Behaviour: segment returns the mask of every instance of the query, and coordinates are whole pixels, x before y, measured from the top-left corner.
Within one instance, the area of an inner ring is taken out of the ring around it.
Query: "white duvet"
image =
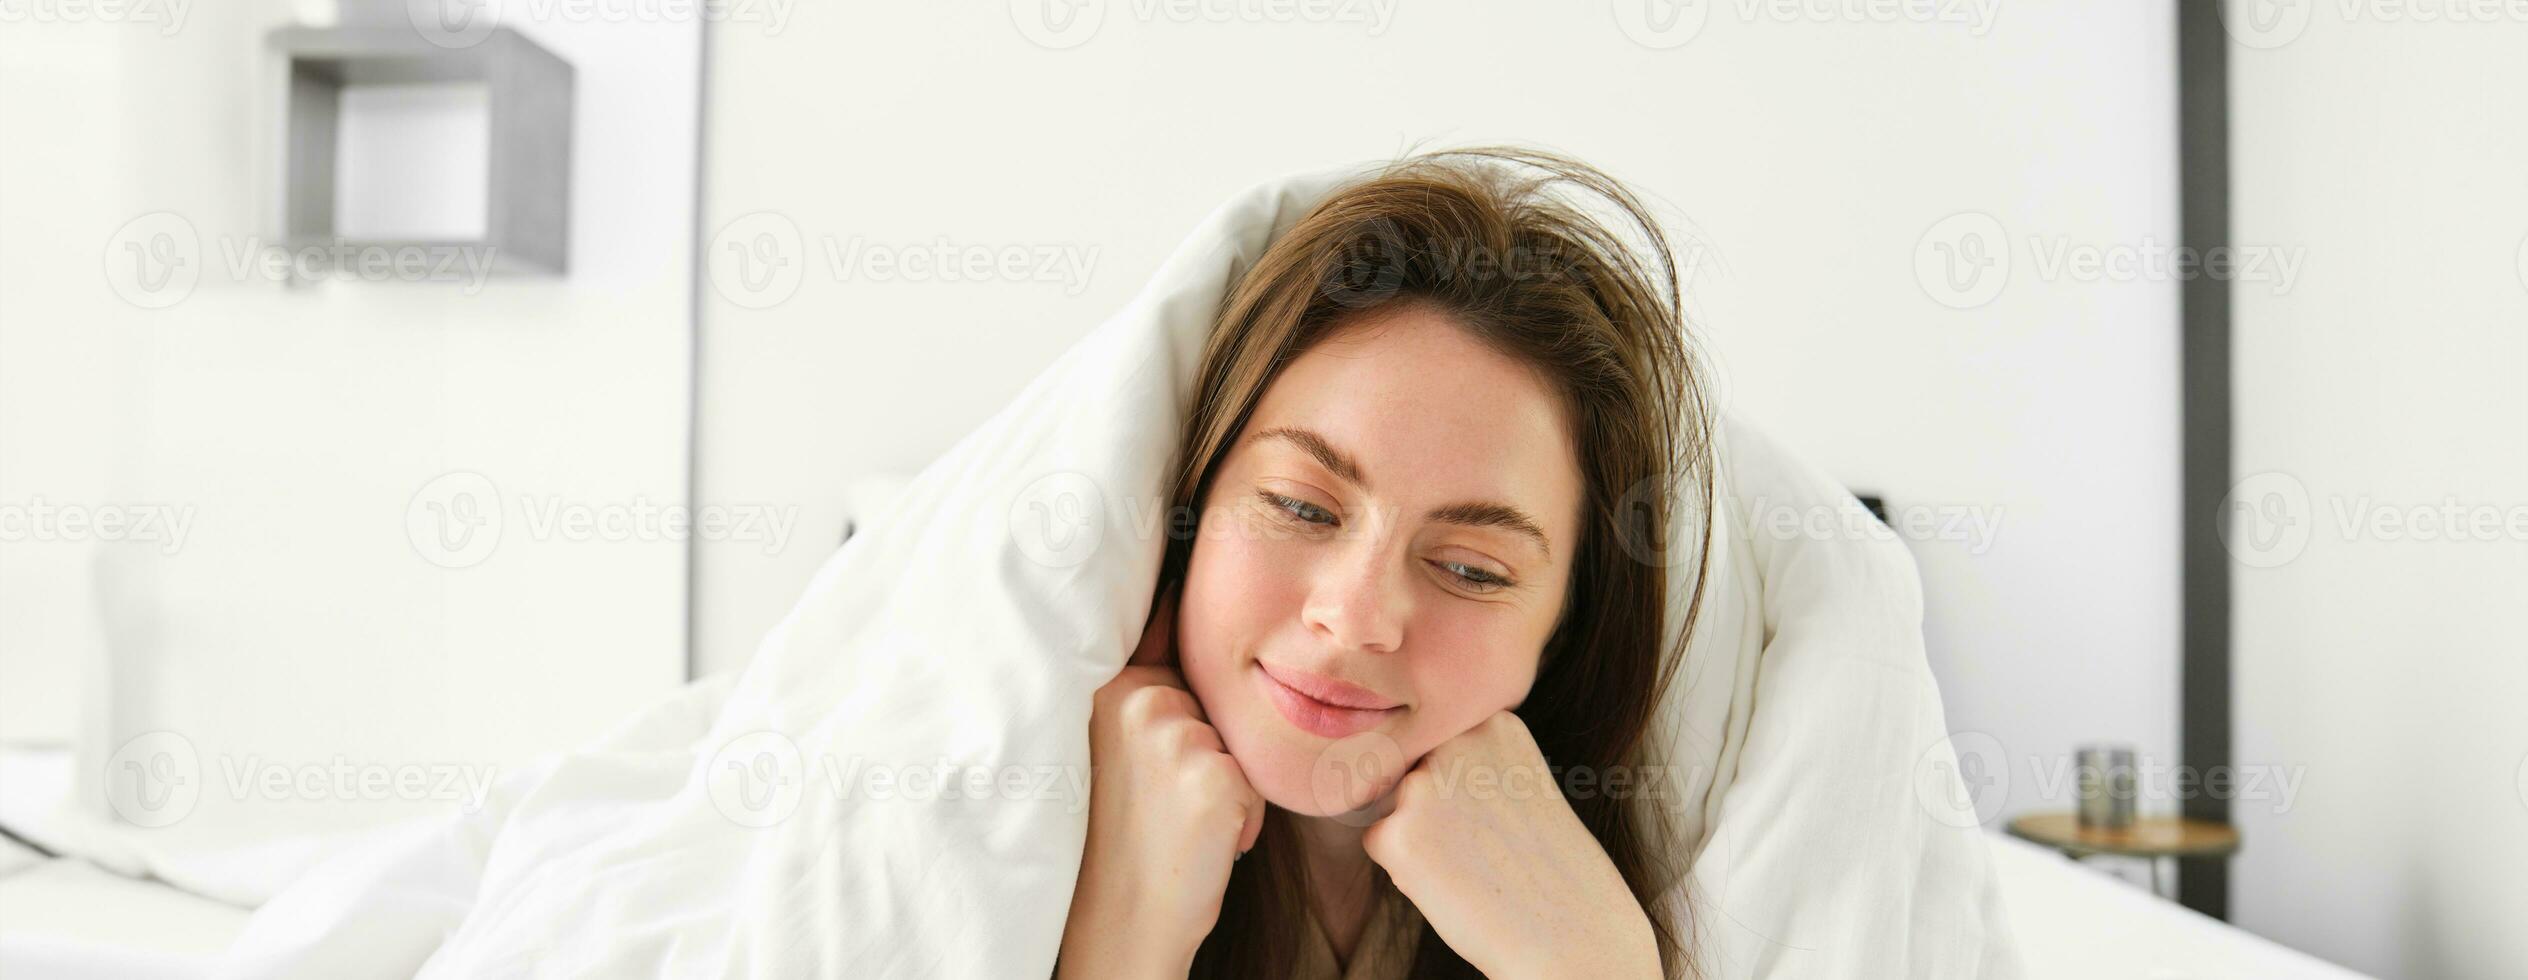
[[[920,977],[1044,977],[1057,950],[1086,827],[1087,718],[1092,692],[1119,669],[1146,621],[1162,548],[1156,508],[1205,331],[1232,278],[1343,174],[1279,180],[1239,195],[1204,222],[1139,295],[919,477],[825,565],[741,675],[698,681],[590,748],[506,778],[477,813],[401,830],[320,866],[261,908],[231,953],[237,977],[563,977],[640,975]],[[1812,535],[1801,529],[1854,524],[1859,505],[1838,486],[1734,422],[1723,429],[1723,501],[1706,516],[1716,524],[1713,588],[1681,682],[1661,711],[1682,825],[1699,850],[1691,877],[1695,952],[1707,977],[2009,977],[2018,973],[1984,843],[1958,783],[1921,637],[1919,584],[1909,556],[1892,536]]]

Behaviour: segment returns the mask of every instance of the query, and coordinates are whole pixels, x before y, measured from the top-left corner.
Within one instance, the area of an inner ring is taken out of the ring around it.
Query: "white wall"
[[[275,820],[278,808],[317,821],[369,822],[396,808],[234,798],[224,787],[235,766],[508,766],[591,737],[683,678],[685,549],[680,540],[585,541],[531,527],[529,508],[682,503],[687,473],[693,164],[698,100],[699,24],[509,21],[578,67],[571,270],[567,279],[327,282],[289,286],[230,265],[275,233],[277,92],[263,36],[306,4],[193,5],[173,28],[112,22],[8,24],[0,128],[23,135],[1,159],[0,318],[0,505],[166,508],[191,520],[182,538],[115,543],[90,532],[19,537],[5,545],[0,722],[13,740],[60,740],[83,728],[93,775],[122,740],[155,729],[173,730],[197,751],[206,791],[182,830]],[[480,473],[500,514],[497,545],[470,566],[442,567],[425,544],[445,473]],[[191,287],[134,280],[126,245],[153,246],[165,231]]]
[[[2254,930],[2382,977],[2518,977],[2528,960],[2528,716],[2528,298],[2528,20],[2421,21],[2365,5],[2315,4],[2232,50],[2236,240],[2306,249],[2310,273],[2288,294],[2240,289],[2236,311],[2237,461],[2245,510],[2235,548],[2236,750],[2242,762],[2305,772],[2297,799],[2234,803],[2246,840],[2233,874],[2235,920]]]
[[[1692,298],[1728,382],[1728,401],[1858,486],[1931,516],[1999,521],[1996,535],[1915,543],[1930,589],[1929,629],[1954,728],[1987,734],[1959,746],[2011,778],[1987,785],[1986,815],[2034,806],[2055,762],[2081,740],[2121,740],[2168,758],[2176,734],[2176,283],[2167,277],[2078,275],[2039,260],[2172,244],[2176,235],[2172,24],[2165,4],[1943,5],[1996,19],[1969,23],[1780,22],[1705,3],[1702,24],[1644,20],[1640,5],[1342,4],[1313,8],[1362,20],[1269,22],[1177,21],[1167,10],[1273,11],[1273,5],[1062,4],[1088,18],[1061,35],[1032,4],[802,7],[786,24],[735,22],[714,28],[706,211],[715,286],[705,297],[699,493],[706,502],[801,505],[801,529],[787,550],[708,542],[697,552],[699,657],[706,670],[736,666],[787,607],[841,530],[843,487],[860,474],[918,470],[1126,297],[1203,214],[1242,186],[1286,172],[1392,155],[1413,142],[1537,141],[1599,164],[1663,199],[1703,242]],[[830,268],[824,246],[846,251],[879,246],[1094,249],[1092,274],[1079,281],[913,282]],[[1997,220],[2010,269],[1986,268],[1989,302],[1963,310],[1936,301],[1916,265],[1935,272],[1962,211]]]

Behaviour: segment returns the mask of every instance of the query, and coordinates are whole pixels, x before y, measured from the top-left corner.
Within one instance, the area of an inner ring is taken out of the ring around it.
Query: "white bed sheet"
[[[2353,980],[2362,976],[2180,907],[2036,845],[1997,835],[1990,842],[2009,914],[2031,977],[2067,980],[2271,980],[2278,978]],[[249,912],[156,883],[126,878],[74,859],[47,859],[0,840],[0,978],[193,977],[208,975],[221,952],[243,927]]]
[[[192,978],[212,975],[227,947],[243,929],[250,911],[187,893],[161,883],[123,877],[78,859],[54,858],[23,866],[0,878],[0,977],[22,980]]]
[[[2365,976],[2273,942],[2155,896],[2038,845],[1994,833],[1989,843],[2005,902],[2030,977],[2060,980],[2354,980]]]

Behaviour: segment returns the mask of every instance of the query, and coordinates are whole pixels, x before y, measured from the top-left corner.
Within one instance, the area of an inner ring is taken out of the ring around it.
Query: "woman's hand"
[[[1085,977],[1185,977],[1197,949],[1217,921],[1233,861],[1256,842],[1266,809],[1176,671],[1167,666],[1174,621],[1173,595],[1163,599],[1128,667],[1096,693],[1089,729],[1093,771],[1088,837],[1058,963],[1061,975]]]
[[[1659,977],[1662,969],[1649,920],[1611,859],[1565,800],[1530,732],[1516,715],[1504,710],[1431,751],[1396,785],[1393,811],[1364,833],[1366,850],[1449,946],[1486,975],[1516,977]]]

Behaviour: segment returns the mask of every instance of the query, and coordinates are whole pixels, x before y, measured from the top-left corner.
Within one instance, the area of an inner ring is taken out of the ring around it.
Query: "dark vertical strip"
[[[2219,535],[2220,505],[2232,482],[2231,301],[2228,279],[2198,276],[2181,280],[2182,577],[2181,762],[2200,774],[2232,765],[2230,562]],[[2222,0],[2176,0],[2177,20],[2181,237],[2185,247],[2200,256],[2228,247],[2230,239],[2229,97],[2226,59],[2228,39],[2220,19]],[[2181,861],[2177,896],[2184,906],[2225,920],[2229,894],[2227,860],[2216,858]],[[2231,811],[2228,799],[2202,792],[2182,802],[2183,816],[2227,822]]]
[[[708,139],[709,135],[712,18],[696,14],[699,21],[694,131],[691,270],[689,274],[688,389],[686,504],[691,511],[699,512],[701,448],[704,307],[708,278],[707,251],[711,233],[706,224]],[[700,535],[689,533],[685,541],[684,650],[684,677],[689,682],[698,676]]]

